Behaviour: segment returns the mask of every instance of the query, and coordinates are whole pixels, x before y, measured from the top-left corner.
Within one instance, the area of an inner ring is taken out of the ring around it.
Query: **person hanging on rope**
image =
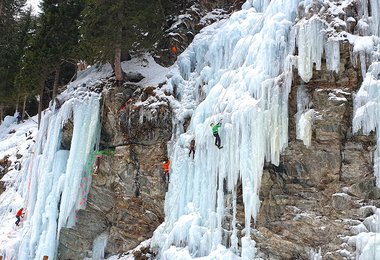
[[[18,225],[19,227],[19,224],[24,215],[23,208],[21,208],[17,211],[16,215],[16,219],[17,219],[15,223],[17,227]]]
[[[192,152],[193,154],[193,158],[194,160],[195,152],[195,139],[192,139],[190,143],[189,150],[189,158],[191,155]]]
[[[169,179],[169,172],[170,160],[166,158],[163,163],[164,172],[163,177],[164,182],[168,183],[170,182]]]
[[[210,126],[212,128],[212,132],[215,138],[215,145],[220,149],[224,147],[222,146],[221,145],[221,141],[220,137],[218,133],[219,127],[220,129],[222,122],[222,118],[217,124],[211,123]]]

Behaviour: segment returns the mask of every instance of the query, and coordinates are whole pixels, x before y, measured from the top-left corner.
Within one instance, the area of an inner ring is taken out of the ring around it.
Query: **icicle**
[[[313,64],[317,65],[316,66],[316,70],[321,70],[321,60],[323,52],[324,40],[325,34],[323,30],[325,26],[323,22],[316,16],[304,21],[304,23],[297,25],[298,29],[297,38],[298,54],[298,68],[299,74],[303,81],[308,82],[312,77],[313,68]]]
[[[372,0],[370,1],[371,9],[371,23],[370,25],[372,34],[376,36],[380,36],[380,2],[377,0]]]
[[[324,259],[322,257],[321,248],[319,248],[318,252],[315,250],[314,249],[310,250],[309,254],[310,258],[310,260],[320,260]]]
[[[334,40],[330,38],[325,43],[325,53],[327,69],[331,71],[335,71],[337,73],[339,72],[340,62],[340,51],[339,44],[340,44],[338,40]]]
[[[108,234],[106,233],[102,233],[94,240],[92,248],[92,259],[104,259],[105,248],[107,244],[108,236]]]
[[[359,15],[361,15],[365,21],[368,21],[369,25],[369,30],[372,34],[376,36],[380,36],[380,2],[377,0],[362,0],[359,6]],[[369,12],[369,6],[370,7],[370,11],[372,12]],[[365,34],[363,35],[367,35],[369,34]]]

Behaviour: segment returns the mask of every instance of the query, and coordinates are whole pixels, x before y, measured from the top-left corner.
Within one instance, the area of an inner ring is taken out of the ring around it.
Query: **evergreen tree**
[[[121,53],[136,49],[150,47],[161,34],[161,26],[165,19],[164,9],[161,1],[153,0],[116,0],[112,1],[100,0],[88,0],[82,16],[83,22],[81,29],[83,38],[81,39],[82,53],[87,61],[92,63],[101,62],[110,62],[113,68],[117,80],[122,82],[124,76],[121,67]]]
[[[45,85],[49,76],[54,75],[52,99],[56,98],[60,75],[61,65],[67,62],[76,63],[76,59],[79,50],[78,45],[79,34],[78,25],[77,26],[80,13],[83,8],[83,0],[46,0],[41,3],[42,13],[38,21],[35,33],[29,42],[29,46],[26,50],[23,61],[23,65],[17,81],[21,88],[27,85],[31,87],[31,92],[35,93],[39,93],[40,97],[39,103],[39,119],[42,109],[42,104]]]
[[[0,0],[0,58],[0,97],[1,95],[0,105],[5,105],[13,103],[17,100],[17,94],[14,88],[14,80],[19,68],[19,61],[21,57],[24,41],[19,37],[21,36],[20,27],[24,21],[22,9],[25,4],[26,0]]]
[[[53,72],[55,75],[52,98],[54,99],[57,94],[57,90],[61,65],[67,61],[75,63],[79,48],[78,49],[79,32],[77,23],[81,12],[83,8],[83,0],[46,0],[42,2],[42,8],[41,25],[36,36],[38,42],[44,59],[48,67],[48,72]]]

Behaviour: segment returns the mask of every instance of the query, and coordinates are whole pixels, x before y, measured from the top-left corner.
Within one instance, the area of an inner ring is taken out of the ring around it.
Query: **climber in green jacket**
[[[210,125],[212,129],[212,132],[215,138],[215,145],[220,149],[224,147],[222,146],[221,145],[221,141],[220,137],[218,133],[219,127],[220,129],[222,122],[222,118],[217,124],[211,123]]]

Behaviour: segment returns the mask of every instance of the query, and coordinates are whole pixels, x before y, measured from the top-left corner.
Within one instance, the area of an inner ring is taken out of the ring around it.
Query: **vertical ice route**
[[[260,203],[258,195],[263,167],[265,160],[278,164],[280,152],[287,146],[288,112],[287,103],[292,77],[292,56],[294,45],[294,35],[291,29],[299,1],[282,0],[265,4],[255,0],[253,4],[259,12],[252,8],[234,13],[229,19],[204,29],[184,53],[180,56],[178,60],[180,75],[174,75],[168,85],[178,93],[178,103],[173,101],[177,117],[171,157],[171,181],[165,204],[165,222],[156,230],[151,244],[160,250],[159,259],[172,259],[180,257],[197,257],[238,253],[244,259],[253,259],[255,252],[255,244],[251,237],[251,219],[256,217]],[[242,183],[245,214],[245,236],[241,240],[242,248],[238,249],[236,226],[236,186]],[[214,141],[209,124],[224,119],[220,134],[224,148],[220,150],[214,146]],[[196,142],[195,161],[188,157],[187,146],[194,135]],[[224,225],[226,207],[232,208],[231,228],[227,231]],[[187,116],[191,116],[191,122],[185,134],[180,125]],[[225,204],[227,194],[233,195],[229,205]],[[262,6],[267,9],[261,11]]]
[[[59,238],[59,232],[62,227],[72,227],[75,223],[76,211],[86,205],[79,203],[81,199],[80,185],[86,177],[88,182],[92,181],[86,175],[86,166],[91,152],[94,148],[99,132],[99,95],[94,93],[88,93],[83,97],[73,98],[65,102],[58,111],[46,111],[38,134],[33,164],[28,172],[28,184],[24,186],[27,201],[28,217],[24,224],[24,233],[19,245],[17,259],[42,259],[46,254],[50,259],[55,259]],[[72,117],[74,127],[70,151],[61,149],[62,128],[66,121]]]

